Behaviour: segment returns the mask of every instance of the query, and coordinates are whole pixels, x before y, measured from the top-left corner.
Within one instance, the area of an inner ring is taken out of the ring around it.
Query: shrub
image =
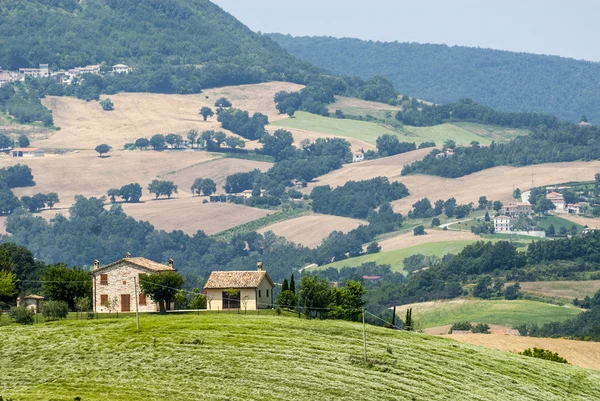
[[[413,231],[415,236],[424,235],[426,234],[425,229],[423,225],[418,225],[420,226],[415,227]]]
[[[42,306],[42,315],[46,318],[50,320],[65,318],[67,317],[69,311],[67,303],[63,301],[46,301]]]
[[[463,331],[470,331],[474,328],[473,327],[470,322],[457,322],[459,323],[454,323],[451,327],[449,334],[453,334],[451,333],[456,330]]]
[[[472,327],[472,331],[473,333],[490,334],[490,328],[488,324],[480,323]]]
[[[519,353],[521,355],[553,361],[555,362],[568,364],[567,360],[561,357],[556,353],[551,351],[540,348],[535,348],[534,346],[533,350],[529,348]]]
[[[15,319],[15,322],[21,324],[25,325],[29,324],[33,324],[34,320],[34,312],[30,309],[24,306],[18,306],[12,308],[9,313],[11,318]]]

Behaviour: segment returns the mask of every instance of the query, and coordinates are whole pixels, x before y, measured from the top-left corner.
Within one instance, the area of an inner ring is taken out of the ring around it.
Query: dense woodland
[[[593,123],[600,123],[600,101],[596,95],[600,90],[600,63],[581,61],[559,57],[477,48],[429,44],[363,41],[359,39],[323,37],[296,37],[278,34],[266,35],[276,41],[291,53],[318,66],[340,74],[347,74],[367,79],[377,76],[384,76],[392,81],[396,89],[407,95],[440,104],[454,102],[462,98],[470,98],[499,110],[547,113],[575,122],[585,113]]]

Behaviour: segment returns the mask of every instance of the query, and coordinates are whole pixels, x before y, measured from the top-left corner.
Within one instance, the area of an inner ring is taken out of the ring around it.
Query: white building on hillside
[[[354,152],[353,155],[353,163],[355,163],[360,162],[364,160],[364,153],[360,152]]]
[[[128,73],[132,71],[132,68],[124,64],[116,64],[118,65],[114,65],[112,68],[113,73],[121,74],[122,73]]]
[[[503,215],[505,216],[498,216],[494,217],[494,228],[496,233],[504,233],[511,232],[512,230],[512,221],[511,217],[507,216]]]

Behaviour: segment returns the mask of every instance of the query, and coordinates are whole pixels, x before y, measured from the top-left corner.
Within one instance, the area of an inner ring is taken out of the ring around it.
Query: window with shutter
[[[142,306],[148,305],[147,304],[147,302],[145,294],[141,293],[139,295],[139,305]]]
[[[108,302],[108,295],[106,294],[102,294],[101,297],[101,303],[100,301],[101,306],[106,306],[106,305]]]
[[[267,288],[266,293],[266,297],[269,297],[269,291]]]
[[[108,285],[108,274],[101,274],[100,277],[100,284],[103,285]]]

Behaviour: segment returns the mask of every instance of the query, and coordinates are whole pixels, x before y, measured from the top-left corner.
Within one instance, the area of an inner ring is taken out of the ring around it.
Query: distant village
[[[68,70],[61,69],[56,71],[51,70],[48,64],[41,64],[36,68],[21,68],[17,71],[12,71],[4,70],[0,66],[0,87],[5,84],[12,82],[24,81],[27,78],[52,78],[58,83],[67,85],[71,85],[75,78],[87,74],[103,75],[107,73],[118,74],[128,73],[132,71],[132,68],[124,64],[117,64],[111,67],[102,68],[103,66],[99,64],[73,68]]]

